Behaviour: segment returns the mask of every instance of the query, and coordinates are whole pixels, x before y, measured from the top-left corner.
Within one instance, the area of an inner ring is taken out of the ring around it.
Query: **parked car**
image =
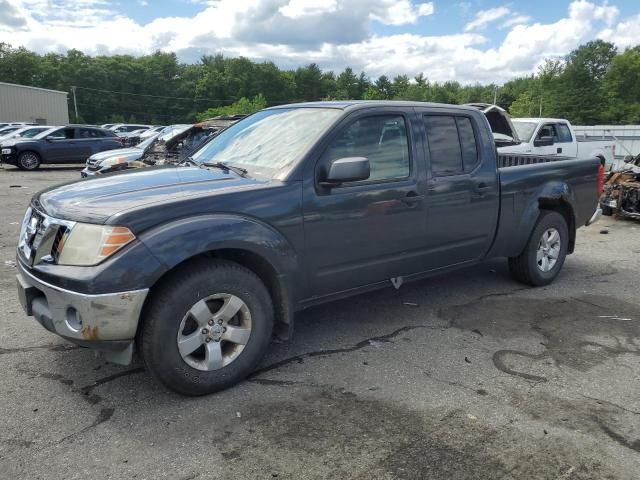
[[[36,123],[22,122],[6,122],[4,123],[0,123],[0,128],[2,128],[10,126],[16,126],[20,127],[24,126],[37,125]]]
[[[129,363],[136,344],[149,371],[169,388],[186,395],[201,395],[225,388],[243,379],[258,365],[274,334],[284,339],[291,334],[296,311],[316,304],[433,275],[495,257],[508,257],[511,273],[517,280],[532,286],[547,285],[555,279],[575,245],[576,228],[594,221],[601,167],[598,158],[563,161],[549,156],[544,163],[529,164],[525,155],[518,166],[501,168],[487,118],[480,111],[467,107],[411,102],[341,101],[280,106],[263,110],[226,129],[192,156],[193,165],[148,168],[124,174],[97,177],[47,189],[35,195],[23,221],[17,253],[18,291],[24,310],[51,332],[105,353],[111,362]]]
[[[106,129],[109,129],[115,125],[118,125],[114,123],[106,123],[108,124],[104,124],[99,127]]]
[[[198,148],[205,142],[230,125],[236,122],[236,118],[219,117],[192,125],[175,125],[163,128],[162,133],[158,134],[131,148],[119,149],[95,154],[88,158],[86,167],[81,173],[82,178],[90,176],[156,165],[173,164],[179,164],[183,162]]]
[[[71,163],[83,163],[92,154],[103,151],[122,147],[122,140],[112,131],[95,127],[70,125],[65,127],[54,128],[43,132],[31,138],[17,138],[5,141],[2,143],[0,158],[3,163],[14,165],[23,170],[36,170],[41,164],[60,163],[64,164]]]
[[[29,126],[27,127],[22,127],[10,132],[11,133],[4,134],[4,132],[0,132],[0,146],[2,142],[13,138],[31,138],[42,132],[53,128],[49,126]]]
[[[150,136],[163,130],[166,126],[159,126],[146,129],[140,129],[125,133],[118,134],[125,139],[125,146],[134,146]]]
[[[615,141],[607,140],[596,140],[580,138],[575,133],[570,123],[564,119],[542,118],[513,118],[511,119],[521,143],[501,148],[500,153],[528,153],[542,155],[555,155],[570,158],[577,158],[598,157],[605,162],[605,167],[608,171],[615,161]]]
[[[16,125],[12,126],[8,126],[2,127],[0,129],[0,136],[2,136],[7,135],[20,129],[24,127],[21,126]]]
[[[147,130],[153,127],[150,125],[132,124],[115,124],[108,129],[114,132],[120,136],[125,136],[130,133],[139,130]]]

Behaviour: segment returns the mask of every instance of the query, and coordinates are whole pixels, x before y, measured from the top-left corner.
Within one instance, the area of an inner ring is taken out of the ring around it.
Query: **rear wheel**
[[[543,211],[523,251],[519,256],[509,258],[509,266],[512,276],[519,281],[534,286],[547,285],[553,281],[561,269],[566,257],[569,241],[568,228],[564,217],[559,213],[552,211]]]
[[[226,388],[240,381],[253,371],[266,351],[271,339],[273,324],[273,308],[268,291],[259,278],[248,269],[229,261],[212,261],[198,264],[192,263],[175,274],[154,293],[144,319],[140,343],[144,361],[150,371],[168,388],[186,395],[203,395]]]
[[[25,170],[35,170],[39,168],[41,161],[40,156],[36,153],[31,151],[27,151],[19,154],[17,161],[17,165],[20,169]]]

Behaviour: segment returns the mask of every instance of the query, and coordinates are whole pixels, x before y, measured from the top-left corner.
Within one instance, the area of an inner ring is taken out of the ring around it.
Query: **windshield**
[[[263,110],[245,119],[226,129],[194,154],[192,158],[198,163],[215,163],[220,162],[235,166],[240,166],[247,169],[250,175],[265,176],[271,178],[281,178],[288,173],[302,154],[342,112],[341,110],[324,108],[287,108],[285,109]]]
[[[42,132],[48,128],[24,128],[26,129],[19,130],[16,135],[16,136],[24,138],[31,138]]]
[[[531,122],[519,121],[512,118],[512,122],[520,140],[524,142],[529,142],[537,126],[537,122]]]

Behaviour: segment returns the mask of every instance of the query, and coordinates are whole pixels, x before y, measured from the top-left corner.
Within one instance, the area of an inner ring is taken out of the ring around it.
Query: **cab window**
[[[365,157],[369,159],[371,173],[368,182],[375,182],[407,178],[410,174],[410,165],[409,144],[404,117],[399,115],[378,115],[359,119],[346,128],[333,142],[328,151],[328,164],[341,158],[350,157]]]

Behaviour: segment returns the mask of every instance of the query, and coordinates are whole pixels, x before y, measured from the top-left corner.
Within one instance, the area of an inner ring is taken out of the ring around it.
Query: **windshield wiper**
[[[190,156],[188,156],[181,160],[179,164],[177,165],[190,164],[196,166],[200,165]]]
[[[242,177],[246,177],[248,170],[243,168],[231,165],[224,162],[214,162],[210,163],[208,162],[204,162],[199,165],[208,167],[212,167],[222,169],[228,171],[232,171]]]

